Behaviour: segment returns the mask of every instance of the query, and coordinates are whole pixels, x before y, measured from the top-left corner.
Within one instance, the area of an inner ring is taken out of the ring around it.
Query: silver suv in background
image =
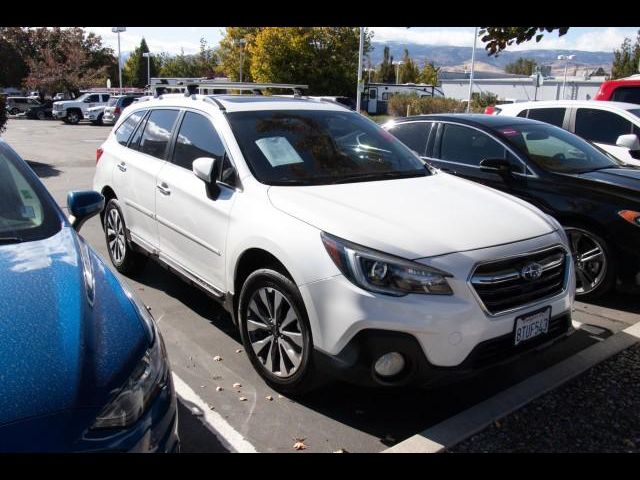
[[[102,124],[114,125],[117,121],[124,109],[133,103],[136,99],[141,97],[143,94],[128,94],[126,95],[112,96],[109,101],[105,109],[102,118]]]

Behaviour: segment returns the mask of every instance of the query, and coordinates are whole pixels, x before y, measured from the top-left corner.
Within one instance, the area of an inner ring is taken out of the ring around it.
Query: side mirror
[[[496,158],[492,159],[485,159],[481,161],[479,165],[481,171],[489,173],[496,173],[501,175],[505,174],[510,173],[512,168],[510,163],[508,160],[500,158]]]
[[[616,143],[617,146],[629,149],[630,151],[640,150],[640,141],[636,134],[627,134],[625,135],[621,135],[617,138]]]
[[[81,227],[88,219],[101,212],[105,205],[105,199],[103,195],[95,191],[72,191],[68,193],[67,200],[68,209],[72,216],[71,223],[72,227],[77,231],[79,231]]]
[[[199,178],[208,184],[215,183],[215,179],[217,179],[217,175],[219,167],[219,163],[218,159],[207,157],[201,157],[194,160],[192,164],[192,169],[195,176]]]

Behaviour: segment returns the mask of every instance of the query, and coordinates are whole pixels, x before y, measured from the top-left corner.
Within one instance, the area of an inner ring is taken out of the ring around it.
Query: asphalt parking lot
[[[582,324],[570,337],[541,352],[532,352],[513,363],[490,370],[470,380],[436,390],[399,389],[391,390],[365,389],[338,383],[329,384],[302,401],[283,397],[265,385],[253,369],[243,351],[239,337],[225,311],[203,293],[185,283],[153,262],[149,262],[143,272],[135,278],[127,278],[156,318],[165,340],[181,398],[180,431],[184,452],[217,452],[231,450],[270,452],[291,452],[295,442],[304,438],[307,452],[378,452],[472,406],[531,375],[594,344],[640,320],[640,304],[633,295],[619,292],[596,304],[577,303],[573,319]],[[82,124],[74,126],[55,121],[10,119],[3,138],[31,165],[61,206],[66,207],[66,195],[69,190],[91,189],[97,148],[110,132],[110,128]],[[103,233],[97,216],[83,225],[82,234],[104,258],[108,259]],[[221,442],[201,421],[220,431]]]

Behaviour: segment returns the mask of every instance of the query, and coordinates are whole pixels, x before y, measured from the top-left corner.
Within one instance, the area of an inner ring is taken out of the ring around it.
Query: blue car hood
[[[57,234],[44,240],[0,246],[0,439],[7,432],[17,427],[16,422],[35,425],[39,416],[47,424],[56,414],[69,419],[70,411],[85,412],[76,418],[95,416],[122,386],[150,344],[149,332],[116,278],[97,256],[71,228],[64,226]],[[92,301],[89,287],[93,284],[86,275],[88,265],[95,280]]]

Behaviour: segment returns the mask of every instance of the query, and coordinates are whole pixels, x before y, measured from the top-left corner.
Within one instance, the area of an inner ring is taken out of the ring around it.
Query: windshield
[[[519,124],[511,126],[502,126],[494,130],[497,133],[518,149],[524,153],[540,167],[549,171],[561,173],[579,173],[606,168],[615,168],[621,166],[622,162],[581,138],[558,127],[547,125],[540,125]]]
[[[272,185],[316,185],[379,180],[417,176],[425,176],[431,174],[423,162],[397,139],[372,122],[358,114],[350,112],[317,110],[292,110],[288,111],[258,111],[229,113],[228,117],[236,138],[253,174],[260,182]]]
[[[629,112],[637,117],[640,117],[640,109],[632,109],[627,111]]]
[[[43,196],[43,187],[34,181],[28,173],[26,166],[10,148],[0,142],[0,246],[4,244],[43,239],[51,236],[59,231],[62,223],[48,199]]]
[[[115,97],[111,96],[109,100],[107,105],[110,107],[115,106],[118,102],[118,100],[122,97]]]

